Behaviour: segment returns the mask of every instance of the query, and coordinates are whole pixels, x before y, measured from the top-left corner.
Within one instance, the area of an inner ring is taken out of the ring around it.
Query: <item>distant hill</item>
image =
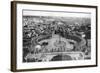
[[[82,25],[91,24],[91,19],[89,18],[84,18],[80,16],[81,17],[58,17],[44,16],[23,16],[23,22],[24,22],[23,26],[26,25],[33,23],[45,23],[43,22],[47,23],[45,22],[50,23],[54,21],[58,21],[59,22],[60,21],[64,23],[64,24],[71,25],[77,24],[78,25]]]

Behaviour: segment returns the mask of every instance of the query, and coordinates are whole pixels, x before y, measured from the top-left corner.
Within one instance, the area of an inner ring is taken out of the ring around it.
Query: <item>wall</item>
[[[10,33],[11,35],[10,30],[10,7],[11,9],[10,5],[10,1],[12,0],[0,0],[0,73],[12,73],[10,70]],[[35,71],[34,73],[88,73],[86,72],[95,73],[99,73],[100,71],[100,64],[98,67],[86,68],[70,69],[55,70],[41,71]],[[100,6],[99,7],[100,1],[98,0],[33,0],[31,1],[35,1],[39,2],[37,1],[43,2],[60,3],[75,4],[91,5],[98,5],[99,8]],[[98,32],[98,37],[100,37],[100,35]],[[98,44],[100,39],[100,38],[98,38]],[[25,72],[28,73],[32,73],[34,72]],[[100,25],[97,26],[100,28]],[[99,61],[100,61],[100,57],[99,56]],[[99,25],[100,21],[98,23]],[[100,29],[98,30],[99,32],[100,30]],[[100,50],[97,51],[100,52]],[[100,11],[100,9],[99,11],[98,14]],[[100,55],[100,53],[98,54],[99,55]],[[99,16],[99,14],[97,15]],[[99,19],[98,17],[98,21]]]

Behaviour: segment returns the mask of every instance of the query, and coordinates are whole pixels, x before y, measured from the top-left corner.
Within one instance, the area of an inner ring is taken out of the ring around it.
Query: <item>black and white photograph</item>
[[[41,16],[27,15],[23,15],[23,62],[40,62],[55,61],[59,61],[82,60],[86,60],[91,59],[91,14],[87,13],[75,13],[73,12],[76,16],[73,17],[69,17],[53,16]],[[77,17],[77,15],[78,14],[79,14],[78,16],[80,17]],[[23,9],[23,13],[25,12]],[[34,10],[33,13],[34,15]]]
[[[12,14],[11,21],[11,54],[11,70],[15,72],[18,71],[26,71],[43,70],[60,69],[73,68],[92,67],[96,67],[97,65],[97,6],[79,5],[62,4],[54,3],[48,3],[28,2],[20,2],[15,1],[13,2],[12,3],[12,11],[11,9]]]

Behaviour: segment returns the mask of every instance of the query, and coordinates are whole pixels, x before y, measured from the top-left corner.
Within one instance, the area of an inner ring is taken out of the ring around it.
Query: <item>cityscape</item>
[[[79,16],[81,17],[66,17],[48,16],[23,16],[23,62],[41,62],[58,61],[63,61],[80,60],[86,60],[91,59],[91,18],[86,18]]]

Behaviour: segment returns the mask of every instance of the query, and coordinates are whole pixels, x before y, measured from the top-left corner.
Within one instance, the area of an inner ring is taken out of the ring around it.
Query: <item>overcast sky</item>
[[[67,17],[77,17],[90,18],[91,17],[91,13],[87,13],[77,12],[68,12],[70,11],[67,12],[63,11],[65,12],[61,11],[63,12],[51,11],[35,11],[29,10],[31,11],[27,10],[24,10],[23,13],[24,16],[54,16]]]

